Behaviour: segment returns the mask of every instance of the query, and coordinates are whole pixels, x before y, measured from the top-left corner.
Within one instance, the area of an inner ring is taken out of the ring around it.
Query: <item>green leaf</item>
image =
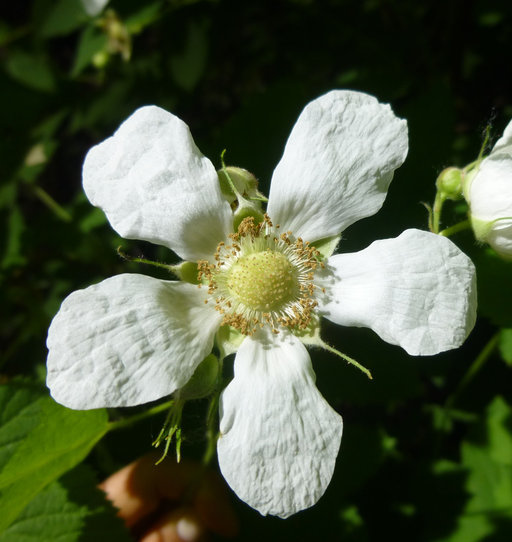
[[[466,490],[469,496],[464,512],[459,519],[456,530],[448,540],[452,542],[478,542],[488,535],[492,535],[492,540],[505,540],[506,525],[512,520],[512,434],[510,430],[512,419],[512,408],[500,397],[496,397],[488,407],[485,419],[477,426],[472,439],[462,443],[462,464],[468,471]]]
[[[464,465],[471,469],[467,487],[473,497],[468,506],[468,511],[477,512],[507,509],[512,513],[512,435],[510,431],[510,423],[512,419],[512,411],[510,407],[501,397],[496,397],[487,410],[487,418],[483,427],[485,434],[481,435],[478,442],[465,442],[462,446],[462,458]]]
[[[108,421],[106,410],[76,411],[70,410],[57,404],[41,388],[21,383],[11,383],[0,388],[0,511],[0,532],[10,525],[25,507],[45,486],[82,461],[97,441],[106,433]]]
[[[79,220],[78,226],[81,232],[87,234],[99,227],[104,226],[107,222],[106,216],[103,211],[98,208],[91,208],[87,214]]]
[[[59,0],[45,6],[46,11],[43,23],[41,24],[40,31],[43,37],[51,37],[69,34],[81,26],[85,22],[90,20],[80,0]]]
[[[104,540],[111,542],[128,542],[132,539],[123,523],[116,515],[114,507],[105,499],[104,495],[97,487],[97,481],[91,469],[82,464],[48,486],[32,500],[14,522],[0,536],[0,542],[81,542],[93,542]]]
[[[54,75],[47,61],[42,57],[20,51],[13,51],[8,59],[6,66],[8,73],[17,81],[22,84],[35,90],[51,93],[56,89],[56,83]]]
[[[205,25],[200,25],[196,23],[191,23],[189,27],[184,50],[179,54],[174,55],[170,60],[170,68],[175,81],[179,86],[185,90],[190,91],[197,85],[204,71],[208,52],[208,43],[206,29]]]
[[[507,329],[502,329],[500,333],[499,342],[499,348],[501,355],[503,359],[508,365],[512,366],[512,328]]]
[[[143,5],[140,9],[125,19],[125,24],[130,34],[138,34],[145,28],[161,18],[161,12],[163,4],[162,0],[157,0],[147,5]]]
[[[88,25],[81,34],[75,59],[71,74],[72,78],[78,75],[91,63],[94,56],[99,52],[106,50],[107,44],[107,35],[99,30],[96,26]]]

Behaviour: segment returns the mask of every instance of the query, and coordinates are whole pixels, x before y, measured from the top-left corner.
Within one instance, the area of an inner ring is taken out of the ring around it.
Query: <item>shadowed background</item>
[[[410,2],[405,0],[247,0],[112,0],[101,17],[88,18],[77,0],[37,0],[0,6],[0,276],[2,293],[0,378],[4,387],[21,376],[31,382],[44,382],[46,329],[65,295],[120,272],[138,272],[169,279],[165,271],[122,261],[115,252],[120,244],[127,253],[174,263],[177,258],[167,250],[141,242],[121,240],[109,226],[102,212],[90,206],[81,189],[81,167],[88,148],[110,135],[135,108],[152,103],[174,112],[189,125],[198,147],[220,168],[220,152],[227,148],[226,163],[250,169],[258,178],[264,194],[294,121],[306,103],[331,88],[363,90],[392,105],[396,114],[409,120],[410,150],[405,164],[396,174],[382,211],[354,225],[345,232],[339,251],[359,251],[375,239],[397,236],[408,227],[427,228],[427,212],[421,202],[433,202],[436,176],[447,165],[463,166],[477,158],[488,122],[492,123],[491,143],[497,139],[512,116],[512,9],[507,1]],[[511,346],[500,334],[499,347],[474,375],[467,370],[499,328],[512,328],[512,267],[477,245],[470,231],[453,238],[477,263],[481,313],[475,332],[460,350],[429,358],[412,358],[365,330],[324,325],[324,338],[371,369],[374,381],[325,352],[311,352],[319,388],[333,407],[344,416],[345,431],[333,481],[318,505],[285,521],[261,516],[232,496],[241,521],[239,540],[312,540],[375,541],[388,534],[398,541],[500,542],[512,537],[512,471]],[[163,421],[155,418],[104,438],[85,462],[92,471],[65,474],[60,487],[70,487],[66,499],[93,508],[95,501],[87,496],[97,481],[148,450]],[[186,406],[182,455],[200,458],[204,446],[203,423],[206,404],[200,401]],[[446,206],[444,219],[448,226],[464,218],[466,210],[462,203]],[[95,528],[84,526],[75,540],[93,540]],[[126,534],[117,532],[115,540],[130,540]],[[100,521],[114,522],[111,510]]]

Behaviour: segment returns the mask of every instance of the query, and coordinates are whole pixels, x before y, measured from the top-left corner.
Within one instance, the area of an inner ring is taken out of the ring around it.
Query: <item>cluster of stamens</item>
[[[230,234],[230,243],[220,242],[212,262],[198,261],[198,274],[199,286],[207,285],[210,300],[215,303],[215,309],[223,315],[222,325],[230,325],[246,335],[251,335],[259,328],[268,325],[275,334],[280,327],[304,330],[308,327],[314,310],[318,303],[315,299],[314,273],[320,267],[324,267],[318,250],[300,238],[294,238],[291,231],[279,233],[279,225],[274,226],[266,214],[262,223],[256,223],[253,217],[248,217],[241,222],[236,233]]]

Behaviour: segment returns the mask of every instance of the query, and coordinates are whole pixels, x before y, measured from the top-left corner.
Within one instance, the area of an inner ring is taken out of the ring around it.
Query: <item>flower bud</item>
[[[507,127],[503,136],[497,143],[491,152],[469,175],[464,188],[464,193],[470,207],[470,217],[472,226],[477,239],[487,243],[501,256],[506,259],[512,259],[512,121]]]
[[[228,180],[228,175],[235,188],[238,193],[246,198],[251,199],[255,198],[260,199],[263,195],[257,190],[258,182],[256,177],[251,173],[245,169],[233,166],[229,166],[217,171],[221,189],[223,195],[231,204],[237,200],[237,195],[233,190]]]
[[[447,167],[439,175],[436,181],[437,189],[443,194],[446,199],[454,200],[458,200],[462,198],[462,188],[463,170],[455,167]]]

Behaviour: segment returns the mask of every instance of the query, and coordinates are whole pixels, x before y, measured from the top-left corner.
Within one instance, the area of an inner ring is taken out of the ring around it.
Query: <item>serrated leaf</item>
[[[84,465],[80,465],[49,485],[30,502],[18,517],[0,536],[0,542],[79,542],[95,542],[105,540],[112,542],[130,542],[132,539],[123,523],[116,515],[115,509],[105,498],[103,493],[97,489],[97,481],[91,469]]]
[[[25,507],[45,486],[82,461],[94,445],[106,433],[108,421],[106,410],[76,411],[70,410],[57,404],[39,387],[19,383],[11,384],[0,387],[0,511],[0,532],[10,525]]]
[[[478,542],[488,535],[493,537],[488,540],[500,540],[512,518],[512,435],[510,429],[512,418],[512,408],[500,397],[496,397],[488,408],[485,419],[475,429],[473,438],[462,443],[462,463],[468,471],[466,490],[469,495],[465,510],[459,519],[456,529],[448,540],[452,542]]]
[[[462,462],[470,471],[468,479],[467,488],[473,497],[468,504],[468,512],[476,513],[509,510],[512,515],[512,435],[510,431],[510,423],[512,419],[512,410],[501,397],[497,397],[488,408],[485,422],[483,434],[476,442],[470,441],[464,442],[462,446]]]

